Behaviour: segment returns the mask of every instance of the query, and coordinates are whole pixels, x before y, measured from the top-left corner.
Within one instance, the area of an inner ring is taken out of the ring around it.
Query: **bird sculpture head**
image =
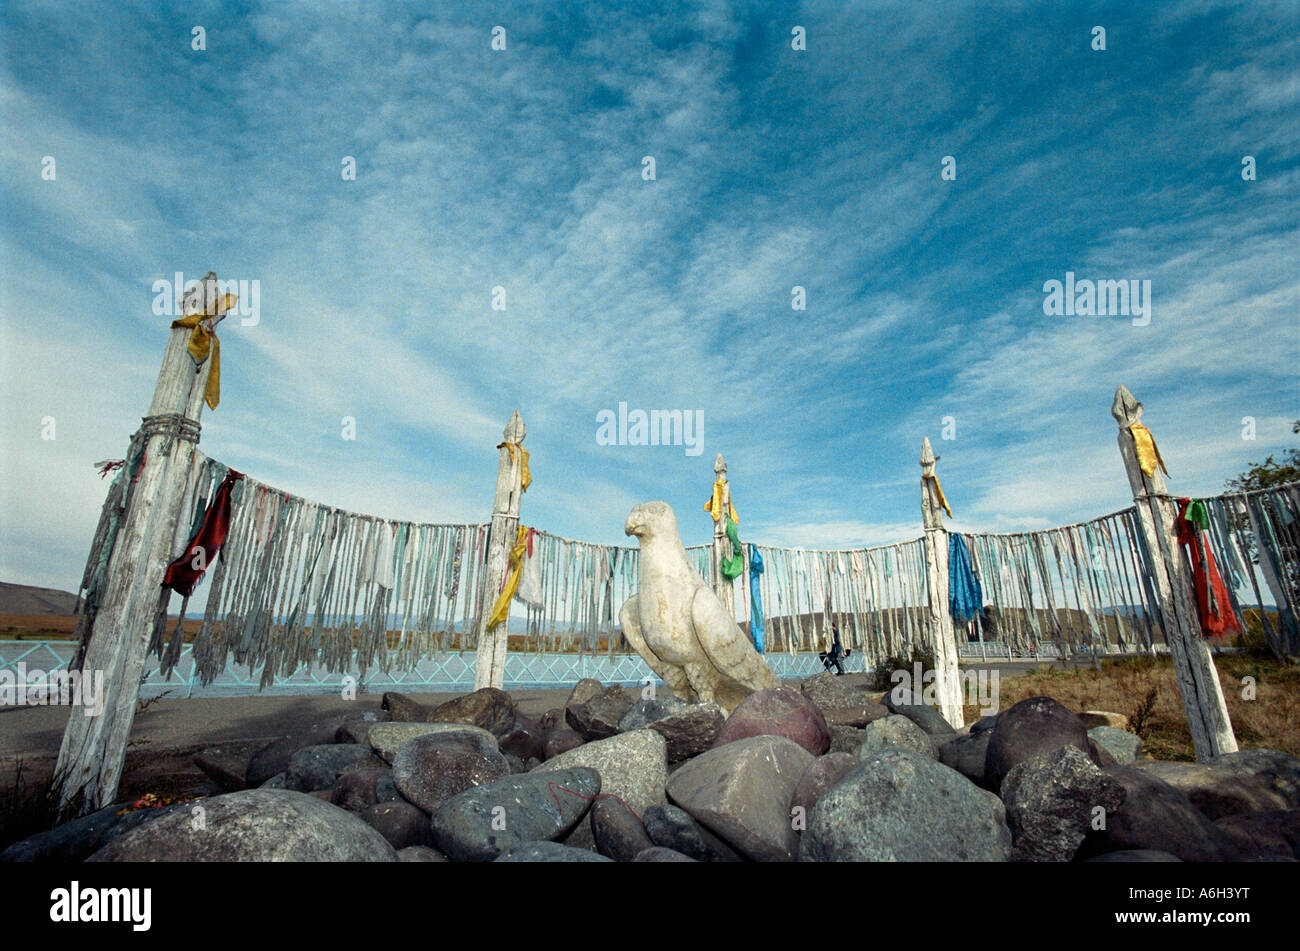
[[[626,521],[624,530],[627,535],[634,536],[643,541],[655,537],[677,537],[678,531],[674,512],[667,503],[660,501],[652,501],[637,504],[633,508]]]

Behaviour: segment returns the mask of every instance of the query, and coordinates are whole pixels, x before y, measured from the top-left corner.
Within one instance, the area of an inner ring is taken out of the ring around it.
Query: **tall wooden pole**
[[[726,524],[731,508],[729,483],[727,479],[727,466],[720,452],[716,457],[714,465],[715,481],[722,481],[721,516],[714,521],[712,556],[713,582],[714,591],[726,610],[729,617],[735,618],[734,591],[734,583],[725,578],[722,571],[722,563],[724,559],[730,557],[731,549],[730,543],[726,535]]]
[[[1191,570],[1176,533],[1177,502],[1169,494],[1159,468],[1149,463],[1151,474],[1144,471],[1139,457],[1134,427],[1138,427],[1146,442],[1147,432],[1141,422],[1143,406],[1122,384],[1116,391],[1111,411],[1119,426],[1118,444],[1134,497],[1136,513],[1150,559],[1149,570],[1161,612],[1162,628],[1169,648],[1198,760],[1238,750],[1217,672],[1203,634],[1193,599],[1194,593]]]
[[[110,558],[104,596],[95,618],[81,669],[83,678],[93,678],[102,671],[105,695],[102,714],[88,717],[75,707],[68,718],[55,773],[60,779],[60,803],[65,808],[77,806],[85,813],[110,805],[116,795],[135,713],[144,665],[162,598],[162,584],[192,454],[198,442],[205,389],[213,361],[211,355],[197,368],[187,349],[192,330],[172,328],[150,409],[141,426],[145,454]],[[216,278],[211,274],[204,280],[204,293],[215,300]],[[221,315],[210,318],[209,326],[214,328]]]
[[[958,667],[958,652],[952,619],[949,609],[949,569],[948,534],[942,523],[943,508],[935,468],[937,460],[927,436],[923,442],[920,463],[923,471],[921,483],[925,565],[927,574],[928,625],[933,641],[935,661],[935,686],[940,712],[953,727],[960,729],[964,724],[961,684]],[[914,690],[919,692],[922,685],[914,685]]]
[[[509,565],[509,556],[517,535],[522,491],[523,454],[522,445],[526,432],[520,413],[515,410],[503,432],[494,501],[484,594],[477,624],[478,644],[475,671],[475,690],[487,687],[503,688],[508,638],[508,619],[489,632],[487,625],[492,609],[505,581]]]

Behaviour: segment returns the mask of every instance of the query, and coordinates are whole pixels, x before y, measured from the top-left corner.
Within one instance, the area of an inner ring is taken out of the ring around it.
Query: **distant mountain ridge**
[[[67,591],[2,582],[0,582],[0,614],[57,615],[70,615],[74,613],[77,602],[77,596]]]

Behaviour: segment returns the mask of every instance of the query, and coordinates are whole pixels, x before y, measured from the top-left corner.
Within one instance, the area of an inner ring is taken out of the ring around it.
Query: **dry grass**
[[[1103,661],[1101,672],[1089,666],[1066,669],[1045,665],[1020,677],[1001,680],[999,708],[1003,710],[1031,696],[1050,696],[1074,711],[1098,710],[1128,715],[1131,727],[1143,737],[1147,755],[1151,758],[1192,761],[1195,756],[1171,659],[1140,656]],[[1218,655],[1215,662],[1237,740],[1242,748],[1272,748],[1300,757],[1300,666],[1284,666],[1272,660],[1250,655]],[[1247,677],[1254,678],[1255,699],[1245,699]],[[978,707],[965,707],[968,723],[979,717]]]

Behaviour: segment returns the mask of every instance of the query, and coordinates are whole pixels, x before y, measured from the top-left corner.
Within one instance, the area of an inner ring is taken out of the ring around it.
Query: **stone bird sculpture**
[[[625,533],[638,538],[640,545],[638,591],[621,607],[620,620],[625,637],[679,698],[692,702],[714,701],[729,712],[754,690],[779,686],[779,680],[689,561],[681,540],[674,512],[666,502],[654,501],[635,505],[625,523]]]

